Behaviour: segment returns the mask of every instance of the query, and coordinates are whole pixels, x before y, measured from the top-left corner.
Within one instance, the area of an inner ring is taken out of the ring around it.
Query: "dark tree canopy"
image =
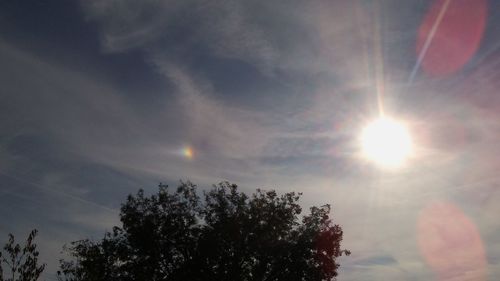
[[[135,196],[130,195],[122,206],[120,217],[123,226],[116,227],[99,241],[84,240],[73,242],[67,250],[74,259],[70,261],[61,261],[60,280],[74,281],[83,280],[93,281],[132,280],[229,280],[335,280],[339,265],[335,259],[349,252],[340,248],[343,233],[340,226],[333,224],[330,217],[330,206],[312,207],[310,214],[300,217],[302,210],[298,203],[301,194],[291,193],[279,195],[274,191],[258,191],[250,197],[238,190],[236,185],[224,182],[204,194],[204,201],[199,198],[194,184],[182,183],[174,192],[170,192],[166,186],[160,185],[159,192],[148,198],[141,189]]]
[[[38,259],[39,253],[37,249],[37,246],[34,242],[37,232],[37,230],[33,230],[29,235],[23,247],[20,244],[16,243],[13,235],[9,233],[9,239],[3,248],[3,252],[0,252],[0,281],[34,281],[38,280],[45,267],[45,264],[39,264]]]

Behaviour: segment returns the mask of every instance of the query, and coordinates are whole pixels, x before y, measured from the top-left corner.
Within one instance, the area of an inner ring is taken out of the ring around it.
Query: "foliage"
[[[9,239],[3,248],[4,252],[0,252],[0,281],[33,281],[38,280],[45,267],[45,264],[39,265],[38,260],[39,253],[37,250],[37,246],[34,242],[37,232],[37,230],[32,230],[22,248],[20,244],[16,243],[13,235],[9,233]],[[4,271],[4,265],[9,270]]]
[[[333,224],[329,215],[331,206],[311,207],[311,214],[299,218],[302,210],[298,203],[301,194],[289,193],[280,196],[274,191],[258,191],[250,197],[238,191],[236,185],[224,181],[205,194],[203,202],[197,194],[195,184],[183,183],[173,192],[169,192],[166,186],[160,184],[158,193],[147,198],[141,189],[135,196],[130,195],[122,206],[120,218],[123,227],[116,227],[100,241],[94,242],[87,239],[73,242],[67,250],[73,257],[72,261],[61,261],[60,280],[72,281],[85,280],[89,281],[170,280],[336,280],[338,265],[336,258],[350,251],[339,249],[343,234],[340,226]]]

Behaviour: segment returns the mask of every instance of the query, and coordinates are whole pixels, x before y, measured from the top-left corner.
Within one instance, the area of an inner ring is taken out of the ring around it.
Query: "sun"
[[[371,122],[362,130],[361,139],[361,144],[364,157],[378,165],[384,168],[396,168],[402,166],[412,151],[412,141],[409,131],[404,123],[385,117],[380,118]]]

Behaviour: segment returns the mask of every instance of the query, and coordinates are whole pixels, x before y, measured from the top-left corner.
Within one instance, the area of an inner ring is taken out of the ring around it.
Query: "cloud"
[[[378,256],[374,257],[368,258],[356,262],[357,265],[363,266],[378,265],[393,266],[398,263],[397,262],[393,257],[389,256]]]
[[[240,60],[255,66],[268,75],[278,75],[283,72],[289,75],[336,75],[338,79],[346,80],[375,79],[369,75],[370,69],[375,62],[372,58],[376,55],[373,44],[375,37],[381,35],[375,32],[371,5],[357,2],[327,1],[304,2],[300,1],[219,1],[215,2],[202,0],[168,1],[149,0],[138,2],[129,0],[123,1],[110,0],[100,1],[92,0],[80,2],[88,21],[99,25],[102,47],[105,52],[123,52],[133,49],[138,49],[153,55],[162,54],[174,59],[189,61],[191,56],[207,51],[216,57]],[[405,5],[398,10],[403,16],[413,10],[414,5]]]
[[[266,68],[277,54],[267,38],[265,33],[259,26],[252,22],[252,17],[245,13],[244,1],[221,1],[215,2],[200,0],[176,1],[162,1],[152,0],[138,2],[134,1],[123,1],[108,0],[104,1],[82,1],[81,3],[88,20],[98,23],[101,28],[101,42],[106,52],[122,52],[136,48],[148,51],[166,53],[174,52],[179,55],[183,52],[178,48],[207,48],[220,57],[241,59],[254,62]]]

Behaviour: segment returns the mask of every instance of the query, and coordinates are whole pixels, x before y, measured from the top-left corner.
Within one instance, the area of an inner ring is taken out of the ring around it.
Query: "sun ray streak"
[[[374,37],[374,42],[375,68],[375,78],[377,99],[377,103],[380,116],[382,117],[384,116],[384,112],[383,97],[385,89],[384,84],[384,63],[381,44],[380,23],[379,21],[380,17],[380,10],[378,2],[376,4],[374,26],[375,31],[374,32],[375,36]]]
[[[363,9],[359,4],[355,6],[356,21],[357,25],[360,39],[361,39],[362,49],[363,61],[362,59],[363,65],[363,76],[366,81],[371,81],[370,60],[369,42],[368,37],[369,31],[366,26],[363,22],[364,17],[366,17],[365,11]]]

